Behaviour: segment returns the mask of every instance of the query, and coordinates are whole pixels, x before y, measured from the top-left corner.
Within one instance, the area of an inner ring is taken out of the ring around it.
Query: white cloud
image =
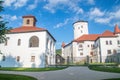
[[[9,21],[13,21],[18,19],[19,18],[15,15],[12,16],[8,14],[4,14],[3,16],[2,14],[3,19]]]
[[[15,0],[4,0],[4,5],[6,6],[10,6],[15,2],[17,1]]]
[[[17,20],[17,16],[15,15],[10,17],[12,18],[11,19],[12,21]]]
[[[120,19],[120,9],[114,12],[110,12],[109,15],[114,17],[116,19]]]
[[[109,24],[112,19],[112,17],[108,18],[95,18],[95,22],[106,24]]]
[[[77,21],[78,19],[79,21],[79,16],[77,14],[76,16],[65,19],[64,22],[61,22],[55,25],[53,28],[59,28],[63,27],[68,24],[71,23],[73,23]]]
[[[83,9],[78,6],[78,4],[79,0],[75,1],[76,0],[47,0],[45,1],[49,3],[45,5],[44,8],[48,10],[52,13],[56,13],[54,12],[58,9],[60,9],[62,8],[60,7],[64,7],[61,9],[65,9],[63,8],[68,8],[68,10],[69,10],[76,13],[76,14],[80,14],[84,12]]]
[[[54,27],[54,28],[58,28],[62,27],[68,23],[70,19],[66,19],[63,23],[59,23],[55,26]]]
[[[38,0],[34,0],[34,3],[30,5],[29,5],[27,9],[32,10],[36,8],[37,6]]]
[[[4,5],[8,7],[11,7],[12,6],[16,8],[14,9],[19,8],[25,6],[28,0],[4,0]]]
[[[15,4],[14,5],[15,8],[23,7],[25,4],[26,6],[26,4],[28,0],[17,0]]]
[[[91,9],[90,10],[89,15],[93,17],[98,16],[103,16],[104,14],[104,12],[100,11],[101,10],[97,8],[93,8]]]
[[[94,0],[88,0],[88,4],[92,4],[91,5],[95,4]]]

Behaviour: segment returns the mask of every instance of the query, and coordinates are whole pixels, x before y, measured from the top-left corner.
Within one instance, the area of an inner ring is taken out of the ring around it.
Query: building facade
[[[110,57],[113,56],[116,54],[119,54],[119,52],[118,52],[120,48],[120,30],[118,26],[116,25],[114,29],[114,32],[112,32],[108,30],[107,30],[104,32],[100,34],[89,34],[88,29],[88,22],[86,21],[78,21],[73,24],[74,32],[74,38],[69,44],[65,45],[65,43],[62,43],[62,55],[65,59],[66,57],[66,62],[68,61],[68,57],[70,58],[69,60],[72,60],[73,63],[77,63],[80,62],[78,63],[92,62],[90,63],[95,62],[114,62],[115,60],[119,62],[120,62],[120,57],[116,58],[117,57]]]
[[[56,39],[55,41],[54,37],[48,32],[49,31],[43,28],[40,28],[36,27],[36,21],[37,21],[35,17],[31,15],[26,15],[28,16],[23,16],[23,25],[20,27],[12,29],[7,35],[6,33],[7,40],[3,43],[0,44],[0,52],[1,50],[0,59],[0,65],[3,67],[45,67],[49,65],[55,65],[55,45]]]

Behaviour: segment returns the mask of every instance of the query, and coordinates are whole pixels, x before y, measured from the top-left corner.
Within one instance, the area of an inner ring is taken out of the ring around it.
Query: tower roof
[[[120,33],[120,30],[117,24],[116,23],[114,30],[114,32],[115,34]]]
[[[65,43],[63,41],[61,46],[64,47],[65,45]]]
[[[36,21],[38,20],[34,17],[36,16],[30,15],[24,15],[26,16],[22,16],[22,18],[34,18],[35,22]]]
[[[80,20],[77,21],[72,24],[74,25],[76,23],[83,22],[87,22],[88,24],[88,21]]]

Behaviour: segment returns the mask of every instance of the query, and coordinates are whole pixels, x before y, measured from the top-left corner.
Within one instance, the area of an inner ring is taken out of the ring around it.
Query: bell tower
[[[74,23],[73,22],[74,34],[74,39],[76,39],[81,36],[85,34],[89,34],[88,31],[88,22],[86,21],[78,21]]]
[[[37,21],[35,17],[31,15],[29,15],[21,17],[23,18],[23,27],[35,27],[36,25],[36,21]]]

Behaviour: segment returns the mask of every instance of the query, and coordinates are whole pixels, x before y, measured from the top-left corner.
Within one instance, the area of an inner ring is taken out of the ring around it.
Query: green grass
[[[89,69],[90,69],[98,71],[109,72],[120,73],[120,68],[119,67],[107,66],[97,66],[93,65],[95,66],[91,65],[90,64]]]
[[[7,74],[0,74],[0,80],[38,80],[36,79],[35,78],[26,76],[20,75]]]
[[[106,80],[120,80],[120,78],[113,78],[111,79],[103,79]]]
[[[0,70],[9,71],[26,71],[35,72],[48,71],[59,70],[67,68],[68,67],[55,67],[43,68],[25,68],[13,67],[4,67],[0,68]]]

